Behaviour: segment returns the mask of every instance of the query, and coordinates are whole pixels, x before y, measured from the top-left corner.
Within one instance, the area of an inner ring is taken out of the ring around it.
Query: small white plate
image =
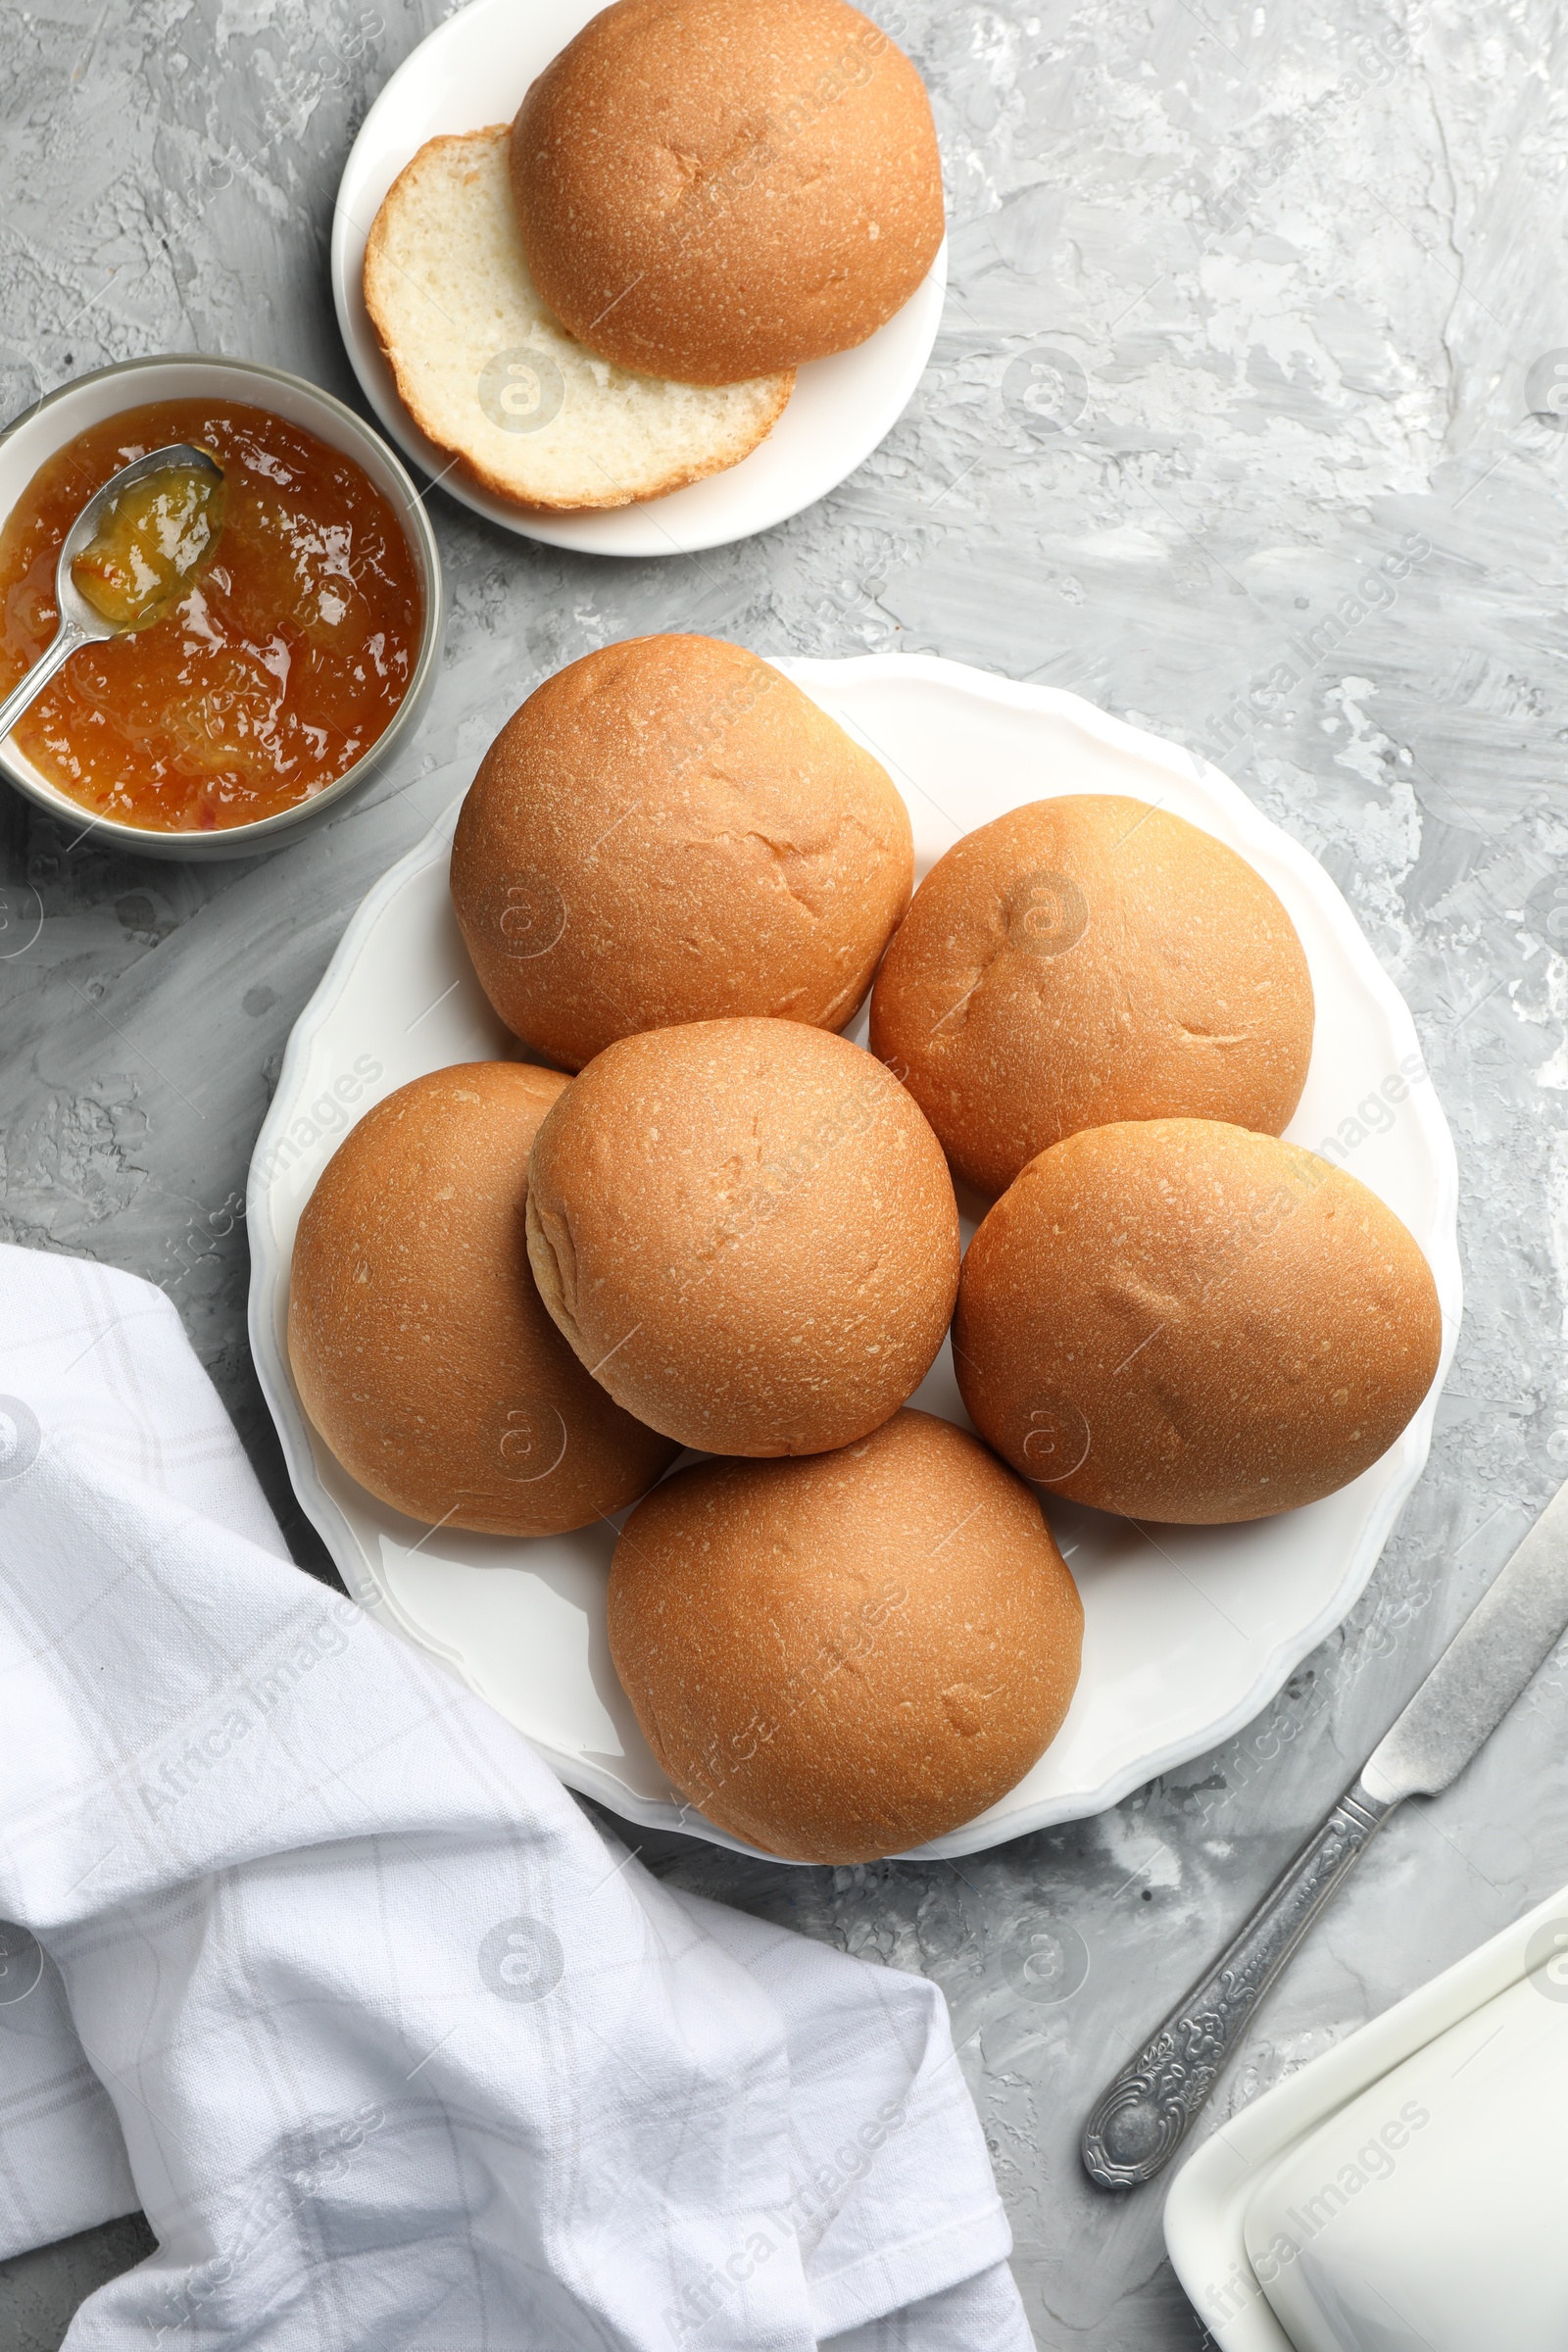
[[[1405,1006],[1324,870],[1215,769],[1065,693],[1021,685],[928,656],[781,662],[777,664],[886,765],[909,806],[920,874],[963,833],[1032,800],[1074,791],[1118,792],[1164,806],[1237,848],[1278,891],[1303,941],[1317,996],[1317,1025],[1308,1084],[1290,1136],[1312,1147],[1337,1134],[1348,1166],[1401,1215],[1431,1262],[1445,1315],[1440,1380],[1396,1447],[1347,1489],[1300,1511],[1234,1527],[1136,1530],[1126,1522],[1045,1498],[1085,1599],[1086,1638],[1080,1690],[1058,1738],[1026,1779],[988,1813],[925,1850],[954,1857],[1104,1808],[1152,1776],[1205,1750],[1247,1723],[1359,1596],[1424,1460],[1460,1312],[1455,1154]],[[634,1821],[730,1839],[679,1809],[643,1740],[609,1661],[604,1584],[613,1541],[606,1526],[533,1544],[423,1529],[377,1503],[346,1476],[310,1430],[289,1379],[284,1340],[289,1264],[297,1217],[336,1141],[370,1104],[419,1073],[511,1048],[474,977],[450,908],[446,868],[456,808],[368,896],[294,1030],[250,1172],[251,1345],[299,1496],[354,1595],[377,1616],[443,1657],[532,1740],[564,1780]],[[913,1401],[966,1425],[947,1346]]]
[[[602,555],[639,558],[693,553],[764,531],[827,494],[869,456],[907,405],[923,372],[939,326],[946,284],[946,243],[921,286],[900,312],[861,347],[801,367],[789,404],[767,438],[738,466],[655,501],[613,510],[544,515],[523,513],[453,471],[454,459],[421,434],[397,394],[363,301],[365,243],[391,182],[425,141],[512,120],[532,80],[600,9],[600,0],[473,0],[422,42],[395,74],[370,110],[351,151],[338,190],[331,244],[331,276],[338,322],[355,372],[381,423],[406,456],[466,506],[508,529],[542,542]]]

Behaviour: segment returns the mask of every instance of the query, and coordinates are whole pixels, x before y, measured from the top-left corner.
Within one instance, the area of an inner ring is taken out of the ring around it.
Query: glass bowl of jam
[[[215,458],[223,479],[211,515],[185,516],[166,488],[161,508],[123,515],[102,542],[113,580],[142,574],[151,532],[195,531],[201,559],[175,570],[155,620],[74,653],[0,745],[0,771],[24,794],[99,846],[180,859],[257,856],[319,821],[409,745],[436,681],[445,613],[440,560],[425,508],[409,474],[380,436],[332,396],[291,374],[243,362],[197,356],[136,360],[79,378],[52,394],[0,436],[0,695],[10,692],[56,632],[55,569],[66,531],[94,492],[134,457],[180,442]]]

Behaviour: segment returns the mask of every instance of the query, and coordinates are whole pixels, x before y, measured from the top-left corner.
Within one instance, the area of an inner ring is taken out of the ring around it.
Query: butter
[[[1565,2352],[1568,2330],[1568,1972],[1555,1956],[1417,2052],[1319,2126],[1273,2167],[1253,2191],[1243,2220],[1247,2247],[1256,2278],[1297,2352]]]

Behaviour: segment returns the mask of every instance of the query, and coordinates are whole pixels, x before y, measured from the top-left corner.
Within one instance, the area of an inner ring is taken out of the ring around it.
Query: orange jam
[[[221,527],[223,484],[189,466],[171,465],[128,485],[114,497],[93,538],[71,563],[71,578],[77,592],[95,612],[118,628],[144,628],[165,618],[182,591],[213,557]]]
[[[132,409],[81,434],[39,468],[0,533],[0,695],[16,684],[56,634],[55,572],[65,535],[88,499],[122,466],[152,450],[181,441],[210,449],[223,469],[221,539],[159,622],[74,652],[15,728],[15,741],[41,773],[92,814],[158,831],[206,831],[252,822],[308,800],[346,771],[381,736],[403,698],[416,662],[423,613],[416,558],[391,504],[353,461],[299,427],[252,406],[180,399]]]

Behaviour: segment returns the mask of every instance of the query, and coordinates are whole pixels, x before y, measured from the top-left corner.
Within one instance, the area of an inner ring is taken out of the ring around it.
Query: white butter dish
[[[1510,2352],[1561,2352],[1568,2343],[1568,1990],[1539,1969],[1440,2035],[1321,2125],[1265,2175],[1248,2203],[1243,2226],[1251,2267],[1298,2352],[1476,2352],[1505,2339]]]
[[[1568,1896],[1567,1888],[1223,2125],[1179,2172],[1165,2207],[1166,2241],[1180,2280],[1223,2352],[1561,2352],[1568,2339]]]

